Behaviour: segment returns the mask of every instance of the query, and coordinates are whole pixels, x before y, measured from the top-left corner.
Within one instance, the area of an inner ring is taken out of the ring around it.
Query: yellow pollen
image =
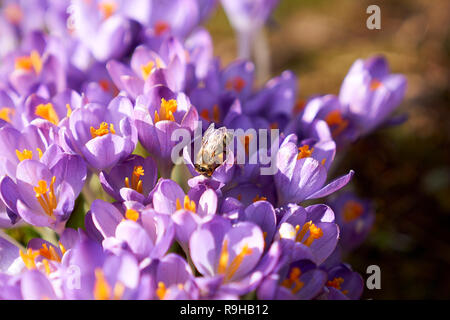
[[[108,127],[108,123],[104,122],[102,122],[97,130],[95,128],[91,126],[90,129],[91,134],[92,138],[94,138],[105,135],[110,133],[112,134],[116,134],[113,124],[109,124],[109,130]]]
[[[326,162],[326,158],[323,158],[321,161],[321,165],[323,165],[324,166]]]
[[[154,122],[155,124],[160,121],[164,120],[175,121],[174,115],[172,115],[176,112],[177,108],[177,102],[175,99],[165,100],[163,97],[161,100],[161,105],[159,110],[159,114],[155,109],[154,118]]]
[[[33,67],[30,57],[26,56],[21,56],[23,57],[19,57],[15,58],[15,67],[16,71],[18,69],[23,70],[30,71]]]
[[[54,209],[57,207],[57,203],[55,194],[54,189],[54,183],[57,177],[53,176],[50,185],[49,189],[45,180],[39,180],[38,186],[34,187],[34,191],[36,192],[36,197],[39,203],[47,215],[53,218],[55,218],[53,214]]]
[[[126,213],[125,214],[126,218],[129,220],[135,221],[136,222],[139,218],[140,215],[138,214],[140,213],[133,209],[127,209]]]
[[[61,251],[62,255],[64,255],[66,251],[66,249],[62,243],[60,241],[58,244]]]
[[[70,104],[67,103],[66,106],[67,111],[66,116],[66,117],[70,117],[72,113],[72,109],[70,105]]]
[[[107,282],[102,269],[98,268],[95,271],[95,277],[94,292],[93,292],[95,300],[117,300],[121,299],[125,290],[125,286],[121,283],[117,281],[113,289]]]
[[[47,259],[43,259],[42,263],[43,263],[45,270],[45,271],[48,276],[51,272],[50,266],[48,261]]]
[[[249,249],[247,244],[244,245],[240,253],[229,263],[228,240],[224,240],[222,247],[221,254],[219,259],[219,263],[217,273],[224,275],[224,281],[229,281],[233,276],[239,268],[243,261],[245,257],[252,253],[252,249]]]
[[[27,149],[24,149],[21,153],[17,148],[16,150],[16,155],[18,159],[20,162],[27,159],[32,159],[33,155],[33,152]],[[37,151],[39,156],[39,159],[41,159],[43,154],[42,150],[40,148],[36,148]]]
[[[333,110],[326,116],[325,120],[329,126],[332,130],[332,134],[334,138],[335,137],[342,133],[348,126],[349,123],[348,120],[343,119],[340,111],[338,110]]]
[[[154,26],[155,34],[159,36],[163,34],[170,29],[170,25],[167,22],[163,21],[157,21]]]
[[[149,76],[153,69],[154,69],[155,65],[154,61],[150,60],[147,64],[141,66],[141,70],[143,79],[146,80],[147,80]]]
[[[343,208],[343,220],[346,222],[350,222],[358,218],[362,215],[364,211],[364,207],[358,202],[353,200],[348,200],[345,204]]]
[[[143,188],[142,179],[141,181],[139,177],[144,176],[144,170],[142,166],[134,166],[134,167],[131,179],[131,185],[128,177],[125,178],[125,185],[127,188],[131,188],[140,193],[142,193]]]
[[[0,119],[1,119],[7,122],[11,122],[11,115],[12,117],[15,113],[15,110],[11,108],[5,107],[1,108],[0,109]]]
[[[228,241],[226,240],[224,240],[219,260],[218,271],[219,274],[225,274],[227,269],[229,257],[228,246]]]
[[[37,50],[32,50],[30,56],[31,62],[34,69],[37,74],[38,74],[41,72],[43,64],[40,56]]]
[[[44,257],[49,260],[54,261],[61,262],[61,258],[59,254],[56,251],[53,246],[48,247],[47,244],[43,243],[42,248],[38,250],[39,255]]]
[[[317,227],[313,224],[311,224],[311,225],[309,228],[310,235],[309,236],[304,242],[305,245],[309,247],[313,242],[313,241],[322,237],[323,235],[323,231],[319,228]]]
[[[105,19],[106,19],[113,15],[117,9],[117,4],[113,1],[102,1],[102,2],[98,4],[99,9],[103,14]]]
[[[166,294],[167,290],[165,284],[163,282],[159,282],[156,290],[156,294],[160,300],[163,300]]]
[[[242,194],[238,194],[237,197],[237,198],[240,202],[242,199]]]
[[[291,271],[288,278],[287,278],[283,281],[281,285],[291,290],[292,293],[295,294],[304,286],[303,282],[299,280],[300,275],[301,277],[301,272],[300,268],[296,267],[293,267]]]
[[[309,247],[313,242],[313,241],[322,237],[323,235],[323,231],[312,223],[312,221],[308,221],[310,222],[305,223],[301,229],[300,231],[300,225],[296,225],[295,229],[296,237],[295,241],[297,242],[301,242],[307,246]],[[304,241],[302,241],[308,231],[309,231],[309,235],[307,239]]]
[[[298,148],[299,152],[298,153],[297,160],[303,159],[304,158],[311,157],[312,154],[314,150],[314,148],[312,148],[310,149],[309,145],[305,145],[303,146]]]
[[[56,125],[58,125],[59,121],[59,118],[54,108],[52,103],[49,103],[45,104],[40,104],[36,107],[35,111],[35,115],[40,117]]]
[[[109,300],[109,299],[111,295],[111,289],[104,276],[104,272],[100,269],[96,269],[95,272],[95,277],[96,279],[94,287],[94,299],[97,300]]]
[[[18,70],[22,70],[29,71],[34,70],[37,75],[41,72],[43,64],[41,58],[37,50],[32,50],[29,56],[16,57],[15,62],[15,69]]]
[[[114,300],[120,300],[122,297],[125,290],[125,286],[120,282],[117,282],[115,285],[113,290],[113,294]]]
[[[254,197],[256,198],[253,198],[253,202],[260,201],[265,201],[268,199],[265,197],[260,197],[259,194]]]
[[[27,269],[36,269],[36,265],[35,260],[39,255],[39,253],[38,251],[34,251],[30,248],[28,248],[25,253],[21,249],[19,253]]]
[[[194,201],[190,199],[188,195],[185,195],[184,200],[183,207],[181,205],[180,199],[177,198],[176,203],[176,210],[180,210],[180,209],[184,208],[184,209],[195,213],[196,211],[196,205]]]
[[[371,81],[370,86],[370,90],[374,91],[383,85],[379,80],[375,79]]]
[[[27,149],[24,149],[21,153],[17,148],[16,150],[16,155],[19,161],[22,161],[28,159],[32,159],[33,153],[33,152]]]

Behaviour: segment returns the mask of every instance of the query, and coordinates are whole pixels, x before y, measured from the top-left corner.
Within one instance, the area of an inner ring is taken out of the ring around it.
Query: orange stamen
[[[157,21],[154,26],[155,34],[158,36],[160,36],[165,33],[169,30],[170,30],[170,26],[167,22],[163,21]]]
[[[48,103],[46,104],[40,104],[36,107],[35,111],[35,115],[40,117],[54,124],[54,125],[58,125],[59,121],[59,118],[56,112],[52,103]]]
[[[184,208],[184,209],[195,213],[196,211],[196,205],[194,201],[190,199],[188,195],[185,195],[184,200],[183,207],[181,205],[180,199],[177,198],[176,203],[176,210],[180,210],[180,209]]]
[[[314,148],[312,148],[310,149],[309,145],[305,145],[303,146],[298,148],[299,152],[298,153],[297,160],[303,159],[304,158],[311,157],[312,154],[314,150]]]
[[[161,105],[159,110],[159,114],[155,109],[154,118],[154,122],[155,124],[160,121],[164,120],[175,121],[174,114],[176,112],[177,108],[177,102],[175,99],[165,100],[163,97],[161,100]]]
[[[364,211],[364,207],[359,202],[352,200],[348,200],[345,204],[343,208],[343,220],[346,222],[350,222],[358,218],[362,215]]]
[[[125,212],[125,217],[129,220],[135,221],[136,222],[139,218],[139,212],[133,209],[127,209],[126,214]]]
[[[0,119],[1,119],[7,122],[11,122],[11,115],[12,117],[15,113],[15,110],[11,108],[5,107],[4,107],[0,109]]]
[[[54,209],[56,209],[57,205],[56,196],[54,190],[54,184],[56,179],[53,175],[49,189],[45,180],[38,180],[38,186],[34,187],[34,191],[36,192],[36,198],[46,214],[51,217],[55,218],[53,214]]]
[[[92,138],[93,138],[99,137],[110,133],[112,134],[116,134],[113,124],[110,124],[108,130],[108,125],[106,122],[102,122],[97,130],[95,128],[91,126],[90,129],[91,134]]]

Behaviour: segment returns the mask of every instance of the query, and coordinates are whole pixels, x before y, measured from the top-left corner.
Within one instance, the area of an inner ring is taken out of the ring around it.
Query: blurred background
[[[354,144],[346,153],[336,174],[343,174],[351,168],[357,172],[352,183],[357,194],[374,200],[377,214],[374,227],[366,242],[345,259],[366,278],[366,267],[374,263],[381,267],[381,290],[365,290],[364,299],[450,299],[450,230],[450,117],[449,94],[450,40],[449,24],[450,18],[450,2],[446,0],[394,0],[390,1],[332,0],[281,0],[273,19],[266,30],[271,52],[272,75],[276,75],[289,68],[299,76],[299,98],[304,99],[313,94],[338,93],[342,81],[354,60],[377,54],[386,55],[392,72],[406,74],[408,81],[407,95],[398,112],[408,114],[408,120],[400,126],[382,129]],[[218,9],[206,25],[213,38],[216,55],[222,58],[224,65],[236,58],[236,44],[234,34],[222,9]],[[366,25],[366,7],[376,3],[381,9],[381,30],[367,30]]]

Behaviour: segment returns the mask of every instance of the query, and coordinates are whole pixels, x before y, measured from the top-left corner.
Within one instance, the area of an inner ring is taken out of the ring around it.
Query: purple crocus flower
[[[29,241],[26,250],[20,250],[20,257],[23,267],[22,271],[29,270],[37,270],[46,276],[55,287],[59,287],[59,282],[61,279],[61,273],[63,268],[64,260],[70,256],[71,249],[77,242],[80,238],[79,233],[73,229],[65,229],[61,236],[57,245],[54,244],[39,238],[34,238]]]
[[[47,49],[47,40],[43,34],[37,31],[29,33],[24,41],[21,50],[17,52],[13,52],[4,58],[4,63],[8,66],[8,70],[3,71],[9,74],[8,79],[13,89],[21,95],[27,95],[37,90],[41,85],[53,95],[60,92],[66,88],[66,77],[64,67],[58,57]]]
[[[72,249],[70,255],[64,262],[64,267],[62,271],[62,291],[65,298],[70,299],[106,300],[135,299],[139,296],[139,292],[141,287],[138,262],[133,255],[127,252],[123,252],[119,255],[112,255],[105,252],[99,244],[84,236],[76,244]],[[76,275],[77,279],[73,279]]]
[[[133,106],[127,97],[119,96],[111,101],[107,107],[94,103],[90,103],[74,110],[71,114],[66,124],[61,130],[67,147],[72,151],[82,155],[89,167],[93,170],[98,170],[109,169],[128,156],[134,151],[137,141],[137,131],[132,122]]]
[[[375,216],[372,203],[366,199],[361,199],[352,193],[348,192],[339,195],[339,196],[331,201],[330,205],[333,209],[336,215],[336,221],[340,227],[340,240],[339,244],[346,250],[351,250],[359,246],[367,237],[375,220]]]
[[[47,149],[40,160],[25,159],[18,164],[14,178],[15,180],[8,176],[4,176],[0,182],[0,196],[10,211],[19,216],[29,223],[36,226],[45,226],[52,227],[59,231],[72,212],[76,198],[80,192],[84,184],[86,177],[86,165],[80,156],[65,153],[59,146],[53,145]]]
[[[170,36],[175,36],[180,38],[184,38],[200,23],[200,5],[198,0],[161,0],[152,2],[152,8],[151,19],[147,26],[148,28],[145,33],[147,39],[146,40],[152,47],[157,48],[163,40]],[[206,6],[202,9],[209,9]]]
[[[145,158],[135,155],[131,155],[126,159],[113,167],[109,173],[103,171],[99,173],[100,182],[105,191],[117,201],[126,200],[136,200],[146,204],[152,200],[148,198],[150,192],[156,184],[157,176],[157,169],[154,160],[150,157]]]
[[[318,265],[325,261],[334,250],[338,242],[339,233],[339,229],[334,220],[334,213],[327,205],[314,205],[306,208],[296,205],[289,205],[281,219],[278,226],[278,236],[281,240],[283,247],[283,257],[289,262],[293,262],[301,259],[305,257]]]
[[[195,75],[190,75],[191,69],[195,72],[195,60],[188,62],[189,58],[189,53],[182,44],[175,37],[169,37],[162,42],[158,51],[154,51],[145,45],[141,45],[134,50],[129,66],[115,60],[108,61],[107,67],[109,74],[118,88],[125,91],[132,99],[136,99],[141,94],[145,93],[155,85],[165,85],[175,92],[183,91],[188,83],[193,87],[195,80]],[[202,45],[201,41],[197,46],[195,38],[191,50],[195,54],[198,45]],[[199,48],[200,52],[207,49]]]
[[[277,157],[278,172],[274,176],[278,194],[278,202],[280,206],[290,202],[297,203],[306,200],[320,198],[328,195],[344,187],[350,180],[354,173],[352,170],[347,174],[339,178],[324,186],[327,176],[327,170],[322,159],[320,162],[312,157],[313,150],[309,148],[309,144],[298,148],[296,144],[292,142],[290,137],[287,137],[280,147]]]
[[[15,96],[13,92],[9,90],[0,90],[0,105],[2,106],[0,109],[0,128],[6,125],[19,126],[21,125],[20,113],[19,113],[14,100]]]
[[[285,125],[292,116],[295,106],[295,98],[297,95],[297,84],[298,80],[292,71],[284,71],[281,75],[273,78],[268,81],[265,86],[253,95],[249,100],[245,102],[244,111],[247,115],[254,116],[261,114],[264,114],[266,119],[267,119],[273,128],[279,128],[280,130],[284,130]]]
[[[58,126],[63,121],[71,114],[72,110],[82,105],[82,97],[75,91],[67,89],[55,95],[49,99],[34,93],[28,96],[24,103],[24,115],[22,116],[26,122],[32,123],[42,127],[43,126],[48,126],[48,123]]]
[[[278,259],[280,252],[278,243],[274,243],[265,255],[264,250],[265,245],[263,233],[258,226],[250,222],[240,222],[233,226],[229,221],[216,215],[215,218],[208,221],[203,224],[192,234],[189,245],[192,261],[199,272],[213,281],[217,278],[221,278],[221,285],[217,290],[233,294],[244,294],[254,290],[265,275],[269,274],[274,267]]]
[[[172,180],[168,179],[160,179],[157,184],[152,193],[153,197],[153,207],[157,212],[165,214],[173,214],[176,210],[184,209],[196,213],[201,217],[215,214],[218,206],[218,196],[213,190],[204,186],[200,186],[193,188],[186,194],[178,184]]]
[[[142,272],[143,276],[148,274],[151,280],[149,287],[150,287],[148,299],[171,300],[186,300],[197,299],[199,295],[199,291],[194,281],[194,277],[190,266],[183,258],[178,255],[173,253],[170,253],[160,259],[152,261],[150,265],[144,268]]]
[[[1,173],[14,177],[16,173],[16,166],[22,161],[26,159],[40,160],[45,152],[51,145],[55,136],[55,128],[51,126],[47,127],[39,127],[36,125],[27,125],[20,131],[10,126],[7,126],[0,128],[0,158],[2,163],[0,171]]]
[[[116,254],[126,251],[131,252],[140,260],[147,258],[157,258],[163,256],[167,251],[172,243],[175,231],[172,221],[168,215],[158,213],[150,208],[145,209],[141,204],[130,201],[124,202],[122,206],[118,208],[110,203],[97,199],[91,204],[91,217],[93,224],[102,237],[102,244],[104,248]]]
[[[172,149],[178,141],[172,141],[172,134],[175,130],[183,128],[191,132],[195,130],[198,118],[198,114],[195,108],[191,104],[186,95],[182,93],[177,94],[173,93],[170,89],[164,86],[155,86],[144,95],[138,97],[134,113],[134,118],[139,137],[139,141],[147,149],[157,162],[159,171],[163,177],[168,177],[173,166],[173,163],[171,159]]]
[[[308,101],[302,113],[300,123],[310,123],[313,121],[317,121],[326,122],[329,128],[330,136],[341,145],[355,141],[360,136],[360,131],[350,117],[348,113],[347,107],[340,102],[337,96],[330,95],[315,97]]]
[[[361,133],[365,134],[381,124],[393,111],[401,102],[405,94],[407,83],[405,76],[400,74],[391,74],[389,68],[387,60],[381,56],[374,56],[365,60],[359,59],[352,65],[342,84],[339,95],[339,100],[348,110],[349,116],[356,124]]]
[[[324,292],[320,297],[320,299],[335,300],[356,300],[360,298],[363,292],[364,282],[362,278],[358,273],[353,271],[347,264],[342,263],[328,270],[328,280],[326,284]]]
[[[73,32],[91,52],[97,61],[106,61],[112,58],[121,58],[126,54],[133,44],[140,27],[137,21],[147,20],[151,12],[151,2],[147,1],[121,1],[117,0],[109,1],[104,1],[96,0],[90,1],[76,0],[72,3],[71,10],[73,25]]]
[[[324,271],[316,268],[315,264],[308,260],[300,260],[291,264],[286,268],[278,273],[274,273],[270,275],[265,279],[257,290],[258,299],[271,300],[310,300],[316,298],[322,291],[327,279],[327,273]]]
[[[254,36],[264,25],[280,0],[222,0],[221,2],[226,12],[231,24],[238,34],[241,39],[240,44],[240,56],[244,58],[249,58],[251,45]]]
[[[178,242],[183,249],[187,254],[189,251],[189,240],[192,234],[197,228],[200,225],[214,216],[218,210],[219,197],[216,191],[204,185],[198,185],[190,190],[184,197],[182,201],[181,198],[171,199],[170,194],[167,198],[171,202],[175,201],[175,207],[176,211],[172,214],[172,219],[175,225],[176,232],[175,237]],[[163,192],[167,193],[169,185],[161,187],[159,192]],[[180,197],[182,194],[175,185],[173,190],[178,190],[173,193]]]

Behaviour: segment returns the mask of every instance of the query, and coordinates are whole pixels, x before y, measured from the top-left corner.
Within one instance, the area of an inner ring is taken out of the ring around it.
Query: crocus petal
[[[94,224],[100,233],[105,237],[110,237],[115,235],[115,232],[118,225],[124,218],[122,214],[111,204],[102,200],[97,199],[93,202],[91,206],[92,220]]]
[[[36,270],[31,270],[22,275],[21,286],[22,295],[25,300],[36,300],[53,299],[57,299],[55,292],[50,282],[45,275],[40,272]]]
[[[354,170],[349,170],[351,171],[347,174],[331,182],[324,187],[312,194],[307,197],[307,199],[314,199],[321,198],[327,196],[336,191],[342,188],[349,183],[354,174]]]
[[[137,259],[142,259],[148,256],[153,248],[154,245],[145,230],[137,223],[133,221],[127,220],[122,222],[117,226],[115,235],[117,239],[125,241],[128,245],[133,253],[139,258]]]

